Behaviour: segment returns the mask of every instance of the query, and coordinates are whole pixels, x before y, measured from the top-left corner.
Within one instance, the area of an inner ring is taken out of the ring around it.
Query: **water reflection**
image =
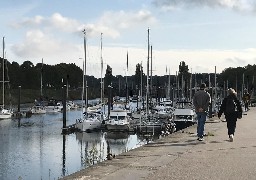
[[[116,152],[117,154],[116,150],[121,151],[121,153],[128,151],[127,148],[127,144],[129,136],[130,135],[126,132],[107,132],[106,134],[107,152],[107,159],[110,160],[113,158],[115,158]]]
[[[9,180],[22,178],[23,179],[56,179],[65,176],[102,161],[107,160],[108,153],[112,153],[113,155],[117,155],[121,153],[140,146],[145,143],[142,140],[138,139],[137,135],[131,135],[124,133],[95,132],[89,133],[77,133],[66,135],[61,135],[62,121],[62,113],[52,115],[45,114],[41,115],[33,115],[29,118],[24,118],[12,120],[0,120],[0,179]],[[81,113],[79,110],[67,111],[67,125],[75,123],[75,120],[80,117]]]
[[[102,142],[103,140],[103,133],[101,132],[93,132],[89,133],[83,132],[77,132],[76,135],[76,139],[79,141],[81,149],[81,165],[85,167],[87,167],[95,164],[104,160],[103,156],[104,152],[104,142]]]
[[[62,176],[66,176],[66,135],[65,134],[61,135],[63,136],[63,144],[62,159]]]

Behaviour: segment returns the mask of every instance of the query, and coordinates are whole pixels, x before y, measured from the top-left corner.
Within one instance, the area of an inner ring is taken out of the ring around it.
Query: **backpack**
[[[228,97],[227,99],[225,111],[227,112],[225,113],[231,113],[236,111],[236,106],[233,98],[232,97]]]

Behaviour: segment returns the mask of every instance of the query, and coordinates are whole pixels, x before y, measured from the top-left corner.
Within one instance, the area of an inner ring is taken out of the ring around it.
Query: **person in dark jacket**
[[[218,118],[222,117],[221,116],[223,112],[224,113],[227,124],[228,134],[230,142],[233,142],[234,139],[234,135],[236,127],[237,118],[239,118],[239,120],[242,116],[242,110],[240,101],[237,98],[237,94],[234,89],[230,88],[229,90],[228,88],[228,96],[223,99],[220,109],[218,113]],[[231,101],[229,100],[233,100],[234,108],[235,106],[234,110],[229,111],[231,110],[230,105],[227,104]]]
[[[210,103],[211,99],[210,94],[204,90],[206,89],[206,83],[202,83],[200,87],[200,90],[195,93],[193,99],[193,103],[195,107],[195,111],[197,115],[197,133],[198,139],[199,141],[203,141],[204,132],[204,128],[207,115],[208,107]]]
[[[247,89],[244,90],[243,98],[242,98],[243,100],[245,111],[251,110],[249,108],[250,97],[250,95],[247,90]]]

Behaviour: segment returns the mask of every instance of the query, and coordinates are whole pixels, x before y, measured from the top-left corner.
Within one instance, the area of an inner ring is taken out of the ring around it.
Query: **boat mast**
[[[149,98],[148,100],[149,96],[148,98],[149,90],[149,55],[150,51],[149,40],[149,27],[148,30],[148,50],[147,65],[147,79],[146,83],[147,81],[146,94],[146,105],[147,103],[146,108],[146,115],[148,116],[149,111],[148,102]]]
[[[82,113],[81,117],[83,117],[83,113],[84,99],[84,85],[85,87],[84,83],[85,85],[84,80],[84,59],[83,61],[83,73],[82,71],[83,75],[83,76],[82,80],[83,78],[82,86],[82,98],[81,96],[82,104]],[[82,59],[82,58],[81,57],[81,59]]]
[[[103,33],[101,33],[101,83],[100,81],[101,85],[101,104],[103,104],[103,88],[104,90],[103,85],[103,77],[102,79],[103,73],[103,64],[102,49],[102,37]]]
[[[128,103],[128,97],[129,99],[128,92],[128,82],[127,78],[128,74],[128,50],[127,52],[127,63],[126,76],[126,106]]]
[[[168,99],[169,101],[171,96],[170,92],[171,94],[170,81],[170,69],[169,67],[169,71],[168,82],[168,90],[167,97],[168,95]]]
[[[41,82],[40,89],[40,95],[42,99],[43,94],[42,90],[43,84],[42,80],[43,66],[43,58],[42,58],[41,71],[41,78],[40,76],[41,80],[40,84]]]
[[[153,88],[152,87],[153,83],[152,70],[153,72],[152,67],[152,45],[149,47],[151,47],[150,50],[150,55],[151,53],[150,60],[151,60],[150,64],[151,68],[149,69],[151,69],[150,76],[150,94],[149,92],[150,96],[150,105],[152,105],[152,90]]]
[[[192,67],[191,69],[190,82],[190,101],[192,101]]]
[[[141,75],[140,73],[141,77],[140,75],[141,79],[141,85],[140,90],[141,88],[140,93],[141,99],[142,101],[143,93],[143,79],[142,66],[142,60],[141,62],[140,67],[140,71]]]
[[[3,61],[2,65],[3,69],[2,67],[3,71],[3,82],[2,80],[3,86],[2,85],[3,90],[2,88],[3,93],[2,102],[2,106],[4,109],[4,101],[5,103],[4,94],[5,94],[4,89],[5,91],[4,84],[4,73],[5,75],[4,69],[5,65],[4,56],[5,51],[4,53],[5,49],[5,42],[4,41],[5,37],[3,37]]]
[[[85,89],[85,111],[87,117],[87,103],[88,99],[87,94],[87,85],[86,74],[87,76],[86,71],[86,63],[87,65],[86,58],[86,33],[85,29],[83,30],[84,36],[84,53],[85,57],[84,66],[84,72],[85,76],[84,74]]]
[[[215,83],[214,86],[214,107],[216,107],[217,103],[217,82],[216,69],[216,65],[215,67],[214,82]],[[238,91],[237,86],[237,73],[236,76],[236,91]]]

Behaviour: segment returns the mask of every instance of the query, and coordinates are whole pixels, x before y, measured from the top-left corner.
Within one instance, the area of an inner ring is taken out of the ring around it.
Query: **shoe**
[[[230,142],[233,142],[234,140],[234,135],[232,134],[229,136]]]
[[[205,139],[198,137],[197,141],[198,140],[199,141],[203,141]]]

